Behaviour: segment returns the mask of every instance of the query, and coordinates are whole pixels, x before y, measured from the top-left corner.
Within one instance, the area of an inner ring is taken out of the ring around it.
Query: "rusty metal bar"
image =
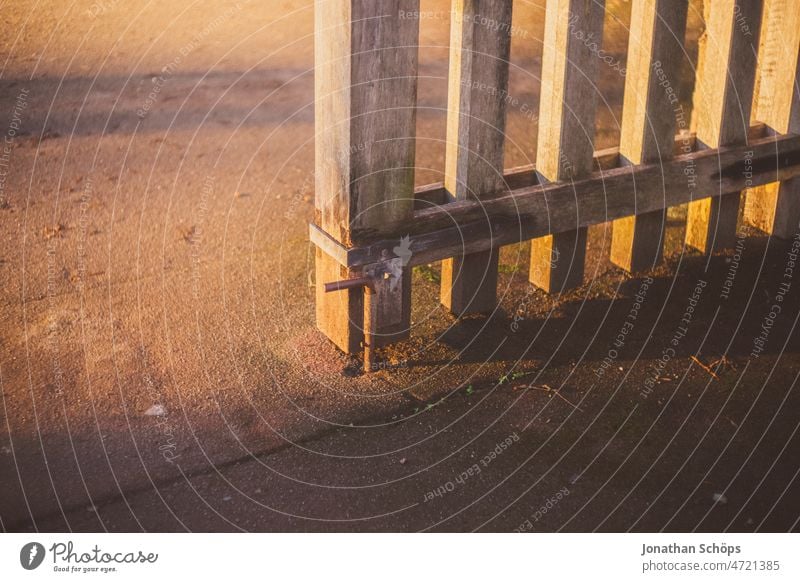
[[[360,278],[355,278],[332,282],[324,284],[324,289],[326,293],[344,290],[355,289],[361,287],[372,287],[372,279],[369,277],[358,277]]]

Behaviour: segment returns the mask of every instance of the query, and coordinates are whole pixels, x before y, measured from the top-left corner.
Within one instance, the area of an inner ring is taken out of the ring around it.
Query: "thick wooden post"
[[[800,0],[766,0],[765,17],[759,52],[759,61],[753,111],[755,120],[766,124],[771,130],[780,134],[791,133],[800,133],[800,88],[798,88],[800,67]],[[782,238],[790,238],[797,232],[800,219],[800,179],[796,178],[751,189],[746,194],[745,221],[769,234]]]
[[[317,0],[315,6],[316,171],[315,223],[337,241],[347,246],[394,230],[411,219],[413,212],[415,114],[417,82],[419,0]],[[349,277],[349,273],[321,250],[316,251],[316,307],[317,325],[339,348],[349,353],[357,352],[363,339],[363,293],[360,289],[326,294],[323,288],[324,283]],[[410,277],[403,275],[402,312],[402,322],[386,325],[376,321],[376,346],[408,336],[410,325]]]
[[[679,104],[680,64],[684,55],[683,46],[688,2],[684,0],[633,0],[620,145],[620,156],[629,164],[655,163],[672,156],[678,118],[683,121],[685,115]],[[662,258],[666,209],[615,220],[613,226],[611,253],[612,262],[630,272],[646,270],[656,265]],[[687,115],[684,122],[687,128],[690,120]]]
[[[508,98],[508,78],[512,8],[512,0],[454,0],[451,25],[451,31],[445,186],[451,200],[479,199],[505,189],[503,171],[506,106]],[[493,311],[496,303],[498,248],[457,257],[442,262],[441,303],[456,315]]]
[[[595,82],[599,59],[596,51],[602,44],[604,1],[564,0],[548,0],[546,11],[541,96],[536,165],[542,183],[573,180],[591,173],[593,168],[594,135],[597,89]],[[586,241],[586,227],[534,239],[532,245],[529,281],[548,292],[560,292],[581,285],[583,277]]]
[[[761,0],[716,0],[709,5],[706,26],[705,57],[698,73],[694,107],[696,118],[697,148],[717,148],[746,142],[749,129],[762,9]],[[686,243],[704,253],[710,253],[734,246],[741,193],[716,192],[721,195],[690,202],[687,222]]]

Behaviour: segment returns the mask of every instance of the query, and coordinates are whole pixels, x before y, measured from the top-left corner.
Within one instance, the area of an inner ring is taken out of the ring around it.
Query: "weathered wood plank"
[[[697,62],[695,71],[697,77],[705,67],[706,53],[706,49],[708,37],[708,23],[710,22],[711,2],[702,2],[703,33],[699,36],[697,43]],[[691,119],[690,130],[693,134],[696,132],[698,116],[698,110],[693,105]],[[692,97],[692,104],[700,102],[700,86],[696,79]]]
[[[704,63],[698,73],[694,107],[697,123],[697,139],[703,146],[712,148],[746,142],[750,121],[762,9],[762,0],[717,0],[709,5],[706,34]],[[739,191],[692,202],[688,209],[686,243],[705,254],[732,247],[735,243],[740,197]]]
[[[369,231],[379,236],[409,221],[413,212],[414,150],[418,46],[418,19],[408,16],[418,13],[419,0],[317,0],[315,4],[316,179],[315,190],[315,222],[335,240],[346,245],[351,244],[351,230]],[[357,352],[363,336],[363,303],[358,292],[324,293],[319,290],[337,271],[330,256],[317,252],[317,324],[320,329],[345,352]],[[384,326],[378,321],[379,337],[389,338],[394,331],[398,340],[409,332],[410,320],[400,325]],[[410,304],[410,291],[403,300]]]
[[[599,59],[591,47],[601,44],[603,33],[604,1],[551,0],[547,2],[542,67],[542,80],[536,164],[542,181],[556,182],[581,178],[593,171],[594,132],[597,96],[596,77]],[[548,292],[560,292],[579,286],[583,279],[585,256],[586,230],[579,228],[569,231],[532,240],[529,281]],[[595,39],[592,44],[587,39]]]
[[[416,211],[409,232],[408,248],[411,254],[408,266],[440,260],[458,252],[461,244],[469,252],[485,250],[494,245],[504,245],[575,229],[575,225],[588,226],[639,213],[646,213],[689,202],[709,192],[731,192],[780,180],[787,180],[800,175],[800,135],[763,136],[746,144],[699,151],[660,161],[596,172],[587,178],[570,183],[555,183],[525,187],[489,200],[456,202],[443,206]],[[347,265],[353,268],[377,262],[397,245],[395,238],[344,250],[337,256],[346,256]],[[696,179],[691,183],[687,182],[685,173],[690,168]],[[311,237],[315,241],[321,235],[312,226]]]
[[[800,133],[800,91],[798,87],[800,68],[800,0],[766,0],[764,29],[761,35],[761,39],[753,113],[755,119],[764,123],[774,131],[780,133]],[[745,221],[769,234],[782,238],[791,238],[800,226],[800,179],[770,184],[750,190],[746,193]]]
[[[376,348],[396,340],[392,333],[389,337],[382,337],[382,330],[391,329],[391,325],[401,325],[406,321],[407,315],[404,311],[409,304],[402,300],[404,294],[410,291],[410,269],[403,269],[403,258],[396,258],[385,261],[378,272],[373,271],[370,276],[372,284],[364,288],[363,298],[364,302],[364,368],[366,372],[374,371],[374,357]]]
[[[449,200],[468,200],[496,194],[504,189],[503,169],[506,107],[509,67],[512,0],[455,0],[452,7],[446,155],[445,166],[445,187]],[[443,305],[456,315],[493,311],[496,302],[498,248],[470,255],[458,255],[442,263],[440,300]]]
[[[362,322],[364,313],[363,294],[361,289],[346,290],[334,293],[325,293],[323,284],[348,278],[348,269],[340,265],[335,258],[325,253],[319,246],[315,251],[315,311],[318,328],[342,350],[348,353],[354,353],[359,351],[363,336]]]
[[[509,191],[539,184],[539,177],[534,163],[506,169],[503,176],[506,183],[504,190]],[[443,182],[438,182],[418,187],[414,190],[415,202],[414,209],[419,210],[448,203],[447,194]],[[619,147],[612,147],[594,152],[594,160],[593,167],[597,170],[610,170],[620,166]],[[673,155],[677,155],[695,150],[696,137],[694,133],[685,132],[675,137]],[[762,123],[752,125],[747,131],[747,140],[756,140],[765,136],[766,126]]]
[[[633,3],[632,10],[620,145],[620,155],[633,165],[666,159],[672,153],[672,145],[678,120],[683,120],[684,114],[679,108],[678,93],[686,16],[688,3],[684,0],[639,0]],[[662,256],[666,209],[660,209],[651,213],[641,213],[615,221],[612,232],[611,261],[630,272],[649,269],[659,262]],[[688,118],[683,123],[688,126]]]

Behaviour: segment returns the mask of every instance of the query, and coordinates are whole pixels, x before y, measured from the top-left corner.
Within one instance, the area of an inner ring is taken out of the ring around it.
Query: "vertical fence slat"
[[[716,0],[709,5],[705,45],[705,57],[698,73],[694,107],[697,123],[696,130],[698,147],[716,148],[746,142],[750,121],[762,9],[762,0]],[[741,193],[734,192],[690,202],[687,220],[686,243],[705,254],[734,246]]]
[[[656,162],[671,156],[673,151],[677,116],[684,114],[678,108],[677,98],[680,81],[680,64],[684,57],[683,44],[688,3],[684,0],[638,0],[633,3],[632,10],[620,145],[620,157],[632,164]],[[611,261],[630,272],[649,269],[659,262],[662,257],[666,209],[613,221]]]
[[[753,117],[778,133],[800,133],[800,91],[798,87],[800,68],[800,0],[766,0],[765,17],[759,52],[759,61],[753,111]],[[800,177],[750,189],[746,194],[745,221],[769,234],[782,238],[790,238],[797,232],[800,220]]]
[[[445,164],[445,187],[452,200],[474,199],[493,194],[503,189],[503,155],[510,47],[512,0],[454,0],[451,27],[446,159]],[[456,315],[492,311],[496,303],[498,248],[442,261],[441,303]]]
[[[315,221],[333,238],[346,245],[358,242],[360,237],[377,236],[411,220],[413,213],[414,151],[418,48],[418,20],[419,0],[317,0],[315,7],[315,84],[316,102]],[[363,337],[363,295],[359,289],[325,294],[322,284],[345,277],[349,274],[321,251],[316,251],[316,307],[317,325],[338,347],[349,353],[357,352]],[[407,336],[410,326],[410,279],[405,275],[401,306],[402,322],[384,325],[378,320],[376,332],[380,344]]]
[[[546,13],[536,168],[543,182],[577,179],[593,171],[594,136],[597,88],[595,84],[599,58],[591,47],[600,47],[603,31],[604,1],[566,0],[548,0]],[[529,281],[548,292],[560,292],[581,285],[583,277],[586,242],[586,227],[572,231],[534,239],[532,243]]]

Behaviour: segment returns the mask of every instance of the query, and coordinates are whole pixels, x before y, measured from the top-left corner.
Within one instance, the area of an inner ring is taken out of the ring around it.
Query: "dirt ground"
[[[0,433],[0,525],[4,531],[515,531],[797,531],[800,515],[799,373],[800,281],[789,286],[776,318],[771,316],[793,245],[742,227],[737,249],[708,258],[682,247],[684,208],[670,210],[667,260],[655,271],[631,278],[608,263],[609,228],[591,229],[585,286],[561,297],[550,297],[528,285],[528,243],[502,249],[498,310],[490,317],[455,320],[438,305],[438,265],[415,269],[412,338],[379,354],[388,369],[365,377],[314,328],[313,251],[306,238],[313,211],[313,3],[308,0],[215,2],[107,0],[67,2],[22,0],[2,11],[0,128],[9,152],[0,159],[0,260],[2,429]],[[447,88],[448,2],[423,0],[416,181],[422,185],[442,178]],[[509,109],[507,167],[531,162],[535,151],[543,2],[516,1],[510,89],[519,104]],[[612,146],[618,138],[623,79],[615,69],[601,67],[597,148]],[[609,1],[605,45],[624,64],[630,4]],[[691,3],[683,96],[690,96],[702,6]],[[614,343],[633,309],[636,321],[622,345]],[[764,329],[769,330],[758,358],[752,352]]]

